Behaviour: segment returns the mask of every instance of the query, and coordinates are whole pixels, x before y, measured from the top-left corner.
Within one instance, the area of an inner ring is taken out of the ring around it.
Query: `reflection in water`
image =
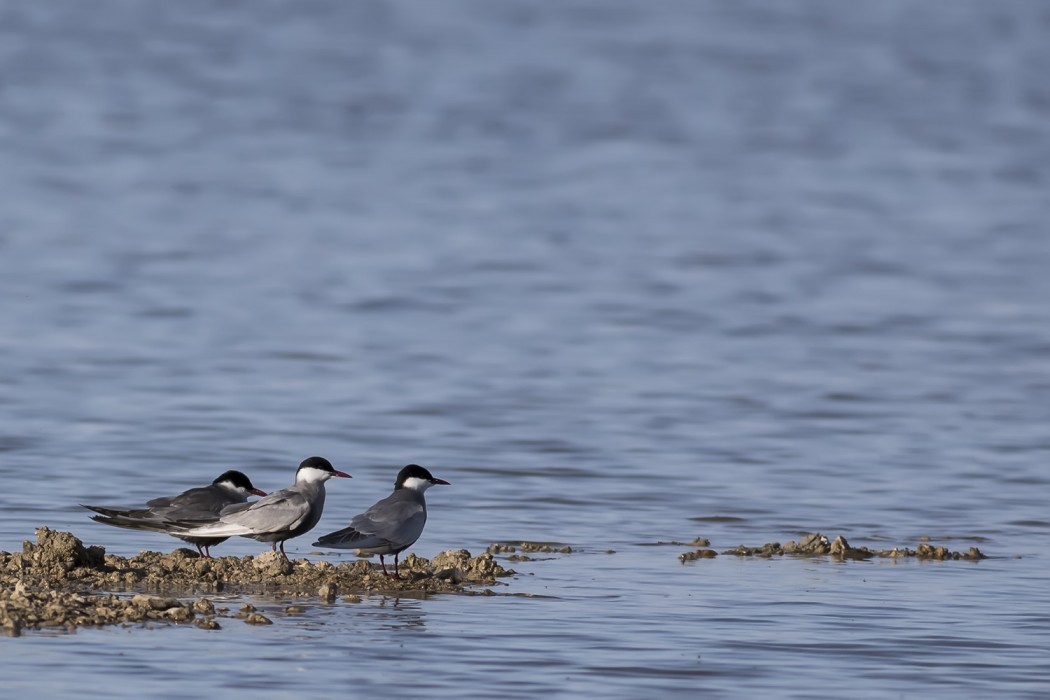
[[[422,602],[423,598],[389,597],[384,596],[379,602],[378,607],[373,614],[374,619],[382,622],[379,628],[394,630],[422,630],[425,626],[426,617]]]

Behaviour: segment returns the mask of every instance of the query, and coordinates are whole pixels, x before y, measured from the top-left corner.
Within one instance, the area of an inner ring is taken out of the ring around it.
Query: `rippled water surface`
[[[570,544],[576,553],[524,564],[495,596],[307,601],[305,614],[288,615],[280,598],[251,599],[276,624],[261,629],[230,621],[223,630],[112,628],[0,640],[5,693],[109,698],[375,695],[427,697],[992,697],[1045,697],[1050,687],[1050,197],[1050,7],[1041,2],[585,2],[0,3],[0,549],[18,549],[38,525],[67,530],[118,555],[176,546],[175,540],[94,525],[77,503],[133,504],[206,482],[227,468],[242,468],[266,491],[287,486],[300,459],[320,453],[356,478],[331,484],[320,535],[386,494],[400,465],[419,461],[453,486],[429,491],[430,524],[413,551],[422,555],[522,538]],[[992,558],[977,563],[719,558],[681,565],[676,556],[691,547],[656,543],[707,537],[715,549],[787,540],[816,530],[871,547],[915,546],[924,535],[955,550],[977,545]],[[253,555],[265,546],[241,538],[217,552]],[[316,557],[306,537],[288,543],[294,555]]]

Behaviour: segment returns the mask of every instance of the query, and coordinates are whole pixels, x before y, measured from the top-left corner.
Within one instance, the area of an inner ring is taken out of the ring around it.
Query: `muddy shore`
[[[847,560],[863,560],[875,558],[888,558],[892,559],[913,558],[923,560],[963,560],[976,561],[987,558],[976,546],[972,546],[965,552],[954,551],[944,546],[921,542],[913,549],[905,547],[894,547],[890,549],[871,549],[867,547],[852,547],[842,535],[830,539],[819,532],[804,536],[797,541],[787,541],[782,545],[777,541],[754,547],[742,545],[723,551],[722,555],[768,558],[787,555],[806,556],[828,556],[834,559]],[[680,554],[678,558],[683,563],[700,559],[709,559],[719,556],[719,552],[710,548],[707,540],[699,538],[687,544],[700,548]]]
[[[45,527],[36,530],[36,543],[25,541],[21,553],[0,552],[0,631],[16,636],[26,629],[62,628],[156,621],[191,623],[210,630],[221,626],[216,618],[225,616],[263,625],[270,621],[253,610],[243,609],[231,614],[215,608],[205,594],[255,593],[316,598],[330,603],[340,597],[353,602],[360,595],[383,594],[421,596],[437,593],[487,594],[501,577],[515,574],[498,563],[488,551],[473,557],[467,550],[448,550],[429,560],[410,554],[400,561],[400,580],[386,576],[367,560],[333,564],[326,561],[286,560],[271,551],[259,556],[204,558],[184,547],[167,554],[149,551],[127,558],[107,554],[101,546],[86,546],[69,532],[55,532]]]
[[[506,562],[523,562],[576,553],[570,546],[556,543],[497,542],[475,557],[465,550],[448,550],[428,560],[410,553],[400,563],[401,580],[385,576],[372,561],[362,560],[333,564],[327,561],[287,560],[270,551],[259,556],[204,558],[184,547],[167,554],[148,550],[130,558],[108,555],[101,546],[86,546],[72,534],[43,527],[36,530],[36,542],[24,541],[22,553],[0,552],[0,632],[14,637],[26,630],[52,628],[74,630],[78,627],[120,624],[182,623],[215,630],[231,620],[249,624],[268,624],[272,621],[248,604],[233,610],[217,606],[209,596],[247,594],[299,599],[306,603],[360,602],[361,596],[380,595],[423,597],[433,594],[493,595],[502,578],[516,574],[494,558],[497,554]],[[659,542],[654,545],[693,547],[677,556],[682,563],[723,556],[775,558],[787,555],[852,560],[876,558],[977,561],[987,557],[975,546],[962,553],[921,541],[914,549],[903,547],[879,550],[852,546],[841,536],[831,539],[817,532],[783,544],[774,542],[756,547],[741,545],[718,553],[703,537],[689,542]],[[290,605],[284,611],[290,615],[302,611],[302,606]]]

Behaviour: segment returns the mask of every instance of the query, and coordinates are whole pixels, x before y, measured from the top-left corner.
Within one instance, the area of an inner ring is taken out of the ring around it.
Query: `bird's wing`
[[[173,497],[163,497],[155,498],[147,502],[147,508],[124,510],[91,506],[85,506],[106,518],[94,517],[95,520],[120,527],[164,531],[174,524],[178,527],[191,522],[194,527],[216,522],[222,508],[237,500],[230,498],[228,493],[210,484],[209,486],[191,489]]]
[[[213,485],[190,489],[174,497],[158,497],[147,502],[148,510],[136,511],[130,516],[152,521],[182,522],[187,521],[201,525],[217,521],[220,511],[229,504],[240,502],[228,492]]]
[[[231,504],[243,502],[247,499],[240,499],[233,497],[231,493],[214,485],[191,489],[170,500],[170,506],[176,513],[187,512],[204,512],[211,513],[218,517],[223,508]]]
[[[359,548],[364,549],[383,546],[406,547],[414,543],[421,533],[426,521],[426,511],[424,505],[416,500],[404,499],[395,494],[375,504],[365,512],[353,517],[349,527],[320,537],[314,545],[336,548]]]
[[[95,521],[123,528],[140,530],[165,531],[167,524],[166,518],[150,509],[118,509],[98,506],[82,505],[86,508],[99,514],[91,517]]]
[[[255,502],[233,504],[223,509],[217,523],[187,529],[182,534],[209,536],[223,536],[264,534],[295,528],[310,512],[310,504],[300,492],[289,489],[285,489],[273,493]]]
[[[175,501],[180,497],[159,497],[147,501],[146,505],[151,508],[161,508],[170,507],[174,501]]]

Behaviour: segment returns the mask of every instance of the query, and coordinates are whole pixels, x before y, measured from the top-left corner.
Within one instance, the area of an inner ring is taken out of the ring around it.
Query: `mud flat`
[[[754,547],[742,545],[720,552],[724,555],[768,558],[787,555],[806,556],[825,556],[842,560],[863,560],[875,558],[913,558],[927,560],[963,560],[976,561],[987,558],[977,547],[972,546],[965,552],[953,551],[943,546],[935,546],[925,542],[919,543],[915,549],[904,547],[877,550],[866,547],[852,547],[842,535],[831,540],[821,533],[811,533],[795,541],[789,541],[781,545],[778,541]],[[679,554],[679,559],[682,563],[719,556],[719,552],[706,547]]]
[[[24,541],[22,553],[0,552],[0,631],[13,636],[27,629],[62,628],[116,624],[160,622],[191,623],[210,630],[221,626],[216,618],[226,617],[264,625],[270,621],[248,605],[233,614],[215,607],[207,597],[185,598],[213,593],[259,593],[317,597],[329,603],[341,596],[352,603],[359,594],[388,594],[423,596],[435,593],[487,594],[500,578],[516,573],[498,564],[488,551],[473,557],[467,550],[448,550],[429,560],[410,554],[400,562],[401,580],[389,578],[365,560],[335,564],[326,561],[286,560],[270,551],[260,556],[205,558],[186,548],[167,554],[146,551],[130,558],[108,555],[101,546],[86,546],[71,533],[53,531],[45,527],[36,531],[37,542]]]

